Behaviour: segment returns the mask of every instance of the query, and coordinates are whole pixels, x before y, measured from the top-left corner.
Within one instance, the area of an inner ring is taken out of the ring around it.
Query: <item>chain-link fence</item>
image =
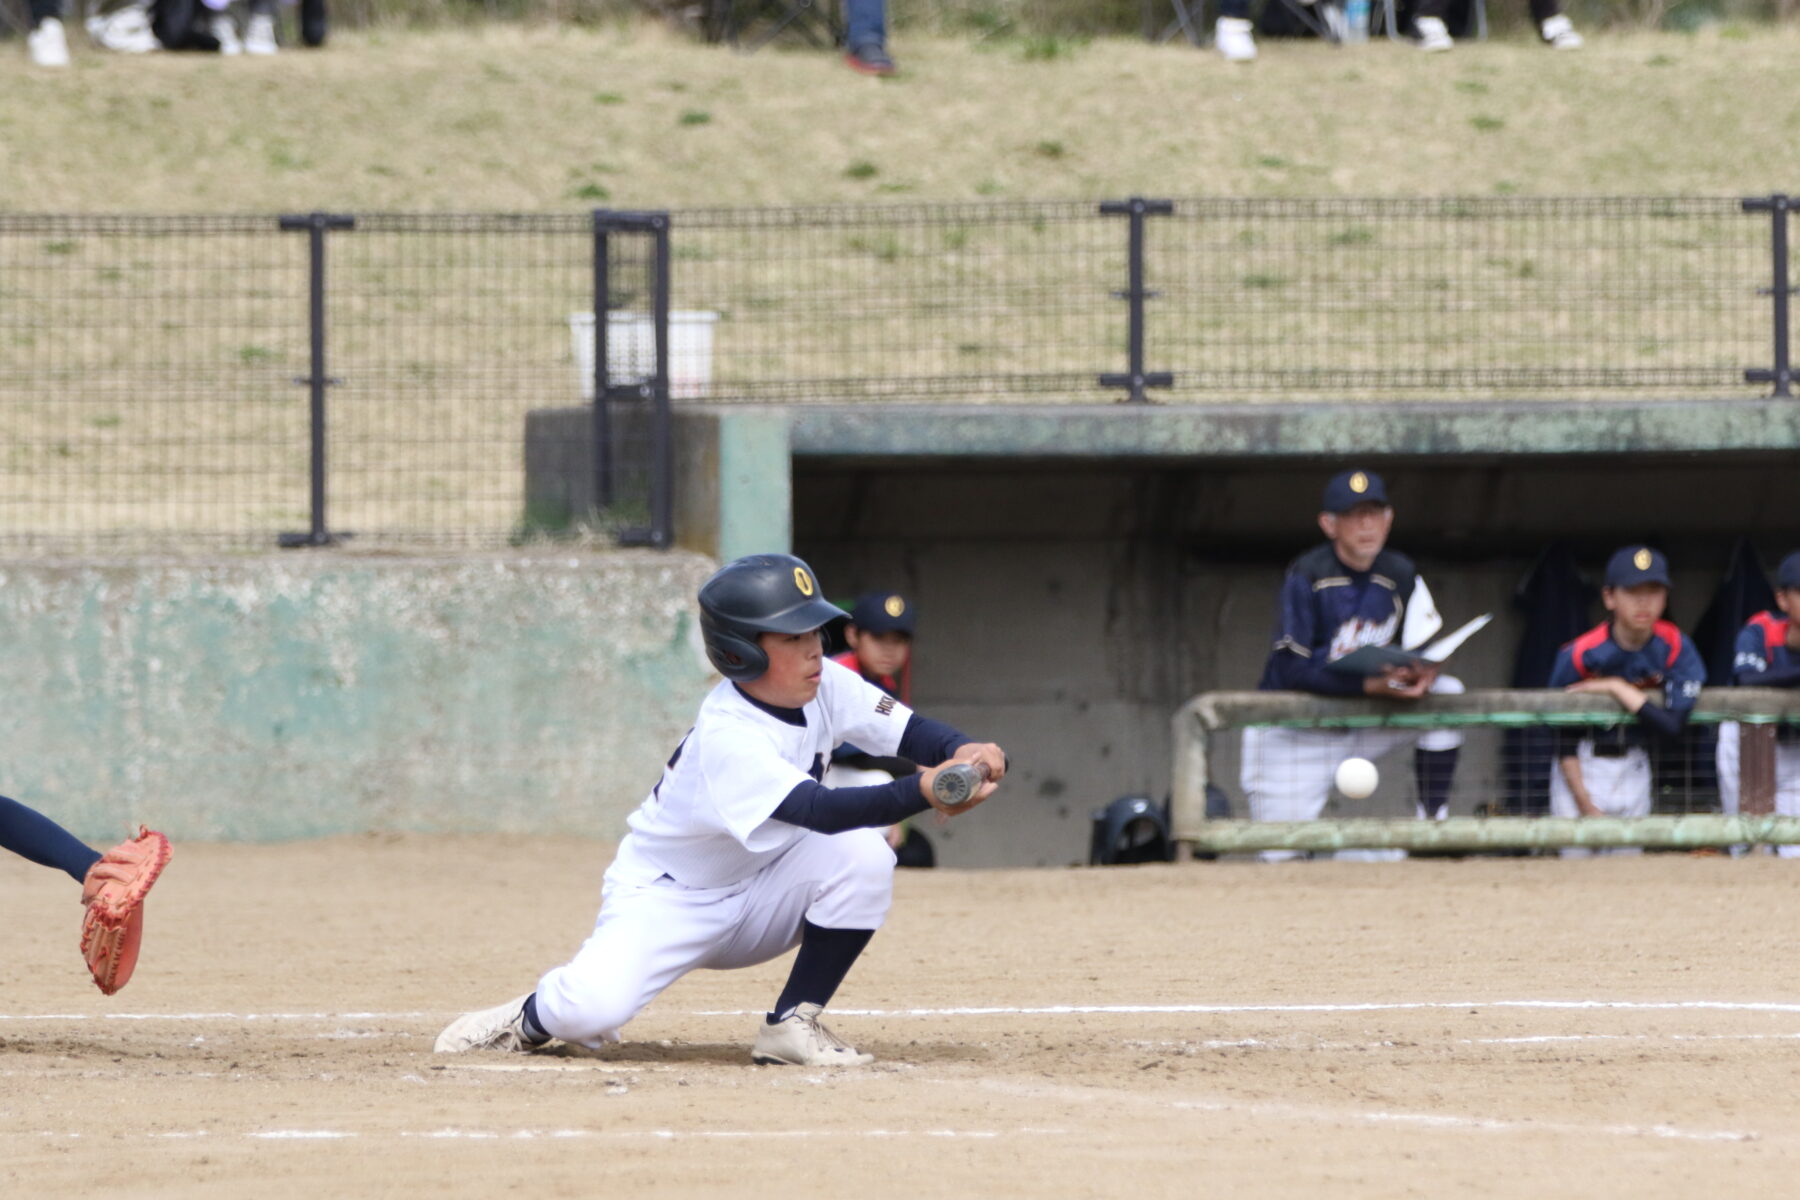
[[[8,548],[249,547],[356,539],[370,545],[486,545],[576,529],[657,545],[669,541],[668,402],[1076,404],[1755,396],[1788,393],[1786,198],[1748,204],[1729,199],[1217,200],[954,204],[526,216],[0,217],[0,397],[10,437],[0,476],[0,544]]]

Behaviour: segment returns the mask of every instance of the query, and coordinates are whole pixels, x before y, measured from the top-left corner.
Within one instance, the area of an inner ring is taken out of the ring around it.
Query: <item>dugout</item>
[[[709,436],[712,471],[686,474],[677,502],[678,532],[708,529],[721,558],[768,545],[788,522],[793,550],[811,561],[836,596],[880,586],[908,590],[921,613],[914,695],[920,708],[1002,741],[1017,763],[1007,804],[937,834],[946,865],[1059,864],[1083,859],[1091,811],[1121,793],[1164,794],[1169,786],[1169,715],[1196,691],[1253,686],[1261,669],[1281,568],[1318,537],[1314,519],[1324,478],[1352,460],[1383,472],[1398,510],[1392,544],[1418,559],[1450,624],[1488,610],[1497,620],[1458,654],[1452,669],[1472,687],[1506,686],[1522,624],[1513,593],[1545,545],[1562,540],[1596,576],[1607,552],[1626,540],[1651,539],[1671,554],[1677,586],[1670,615],[1690,627],[1712,597],[1737,538],[1749,536],[1768,559],[1800,544],[1800,480],[1791,469],[1800,422],[1792,407],[1767,401],[1699,404],[1320,406],[1245,409],[805,410],[734,415],[752,435],[745,446],[703,412],[683,414],[681,441],[691,449]],[[772,496],[773,447],[785,447],[786,497]]]

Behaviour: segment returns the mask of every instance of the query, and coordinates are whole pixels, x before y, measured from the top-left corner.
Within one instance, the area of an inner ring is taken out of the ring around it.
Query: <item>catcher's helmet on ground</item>
[[[737,683],[756,679],[768,669],[768,657],[756,640],[759,633],[804,634],[848,615],[823,597],[816,577],[807,563],[789,554],[767,554],[742,557],[717,570],[700,588],[701,629],[708,658],[721,675]]]
[[[1169,861],[1173,860],[1173,846],[1169,836],[1167,816],[1162,808],[1144,796],[1122,796],[1092,815],[1092,838],[1090,850],[1090,865],[1098,866]]]

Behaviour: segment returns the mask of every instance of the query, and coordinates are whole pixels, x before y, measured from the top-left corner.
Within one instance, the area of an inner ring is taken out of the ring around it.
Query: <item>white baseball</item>
[[[1377,769],[1371,761],[1358,757],[1352,757],[1341,762],[1336,770],[1334,781],[1337,790],[1348,799],[1362,799],[1371,795],[1376,789],[1379,778]]]

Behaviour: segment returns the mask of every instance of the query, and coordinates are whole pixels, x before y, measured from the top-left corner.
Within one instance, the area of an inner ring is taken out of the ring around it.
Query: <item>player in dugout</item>
[[[878,591],[861,594],[855,601],[842,636],[849,649],[833,656],[835,661],[858,673],[864,680],[909,706],[913,640],[916,624],[914,606],[898,592]],[[901,757],[873,755],[850,742],[835,748],[823,783],[830,787],[875,785],[915,773],[918,766]],[[935,865],[935,852],[928,838],[909,821],[903,821],[883,831],[901,867],[928,868]]]
[[[922,716],[823,654],[822,630],[847,614],[824,599],[812,570],[797,557],[772,553],[739,559],[718,570],[699,590],[700,625],[709,659],[722,676],[646,798],[628,820],[629,830],[604,877],[601,908],[592,934],[571,961],[542,975],[534,992],[454,1021],[436,1040],[437,1052],[497,1049],[528,1052],[555,1038],[593,1048],[621,1038],[620,1029],[673,982],[695,969],[729,970],[757,965],[799,947],[786,984],[756,1033],[751,1059],[764,1065],[857,1066],[874,1061],[827,1030],[819,1016],[885,918],[891,902],[895,857],[880,831],[932,806],[949,816],[965,812],[991,795],[1007,770],[1003,751]],[[845,741],[931,766],[878,786],[827,788],[820,782],[831,749]],[[976,764],[987,776],[965,802],[953,806],[935,798],[933,783],[951,763]]]
[[[1611,695],[1636,722],[1594,729],[1559,729],[1550,789],[1551,814],[1558,817],[1648,816],[1652,801],[1652,771],[1646,744],[1650,736],[1673,738],[1681,733],[1704,684],[1705,667],[1691,641],[1671,622],[1664,620],[1670,587],[1669,563],[1661,552],[1642,545],[1621,548],[1608,560],[1601,596],[1610,618],[1560,649],[1548,683],[1570,692]],[[1564,856],[1580,857],[1592,852],[1573,847],[1562,850]],[[1641,853],[1638,848],[1620,847],[1618,853]]]
[[[1300,691],[1326,696],[1366,696],[1404,703],[1428,694],[1461,694],[1464,685],[1430,663],[1386,667],[1368,676],[1333,669],[1331,663],[1364,646],[1419,646],[1443,625],[1428,587],[1409,558],[1386,546],[1395,515],[1381,476],[1357,468],[1336,474],[1325,486],[1318,524],[1328,540],[1292,561],[1280,589],[1272,647],[1258,689]],[[1253,727],[1245,729],[1240,777],[1252,820],[1315,820],[1325,810],[1336,766],[1350,756],[1374,759],[1406,744],[1413,744],[1418,816],[1438,820],[1446,815],[1462,735],[1454,730],[1358,729],[1344,730]],[[1296,857],[1291,852],[1266,852],[1265,860]]]
[[[1800,550],[1786,555],[1777,568],[1775,587],[1776,612],[1762,611],[1751,617],[1737,635],[1731,678],[1734,687],[1800,688]],[[1784,723],[1773,727],[1775,747],[1773,808],[1779,815],[1800,816],[1800,726]],[[1716,760],[1722,805],[1727,814],[1739,812],[1741,723],[1733,721],[1720,723]],[[1800,846],[1782,845],[1775,852],[1784,857],[1800,856]]]

